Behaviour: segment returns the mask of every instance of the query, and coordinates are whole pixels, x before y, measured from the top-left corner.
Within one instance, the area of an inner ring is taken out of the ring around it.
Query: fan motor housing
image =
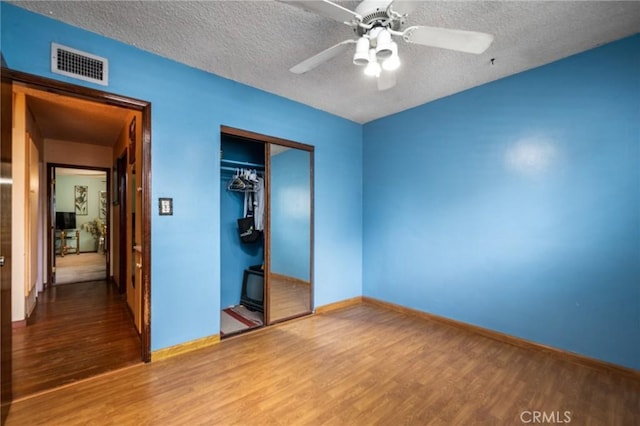
[[[387,10],[392,0],[364,0],[359,4],[355,10],[356,13],[363,17],[361,22],[365,25],[373,25],[373,27],[379,26],[392,29],[397,31],[403,23],[403,21],[396,19],[392,19],[387,12]],[[365,34],[370,30],[357,25],[353,30],[360,36]]]

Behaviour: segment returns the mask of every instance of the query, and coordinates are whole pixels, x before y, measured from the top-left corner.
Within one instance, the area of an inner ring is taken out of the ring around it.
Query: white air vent
[[[61,45],[52,42],[51,49],[51,72],[107,86],[108,84],[108,60],[104,58]]]

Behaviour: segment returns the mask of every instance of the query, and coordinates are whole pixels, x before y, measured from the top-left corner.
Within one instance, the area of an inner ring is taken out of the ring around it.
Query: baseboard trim
[[[363,303],[376,306],[412,316],[441,323],[471,332],[504,343],[524,349],[540,352],[567,361],[609,373],[622,375],[636,380],[640,380],[640,371],[565,350],[549,346],[489,329],[418,310],[410,308],[373,298],[364,296],[362,300]]]
[[[26,327],[27,323],[27,320],[25,319],[21,320],[15,321],[12,322],[12,329]]]
[[[151,352],[151,362],[153,362],[165,359],[210,346],[220,343],[220,335],[213,335],[176,345],[155,351]]]
[[[349,307],[360,304],[364,301],[362,296],[358,296],[353,298],[347,299],[333,303],[316,307],[315,312],[316,314],[320,314],[329,312]]]

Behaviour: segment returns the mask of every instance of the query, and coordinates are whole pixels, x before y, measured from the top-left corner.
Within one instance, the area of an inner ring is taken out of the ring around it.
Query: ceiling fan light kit
[[[383,69],[389,71],[394,71],[398,69],[401,63],[398,54],[398,47],[396,42],[391,42],[391,49],[392,53],[390,57],[383,61],[382,66]]]
[[[369,62],[364,70],[365,75],[378,77],[381,72],[381,67],[377,60],[375,49],[370,49],[369,54]]]
[[[392,53],[391,48],[391,35],[389,31],[383,28],[379,32],[376,39],[376,54],[377,58],[383,60],[391,56]]]
[[[359,66],[365,66],[364,73],[378,78],[378,90],[387,90],[395,85],[395,74],[389,74],[400,66],[397,43],[393,41],[392,36],[400,37],[404,42],[481,55],[493,42],[493,35],[479,32],[424,26],[413,26],[402,30],[408,15],[419,4],[411,0],[364,0],[353,11],[328,0],[302,1],[278,0],[351,26],[358,37],[358,40],[345,40],[307,59],[291,68],[291,72],[300,74],[308,71],[346,51],[351,43],[356,45],[352,63]]]
[[[354,54],[353,61],[354,65],[363,66],[369,64],[369,54],[370,44],[369,39],[365,37],[361,37],[358,41],[356,45],[356,50]]]

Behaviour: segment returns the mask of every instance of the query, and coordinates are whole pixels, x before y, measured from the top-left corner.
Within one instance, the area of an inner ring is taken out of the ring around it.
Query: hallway
[[[13,329],[13,394],[14,400],[86,378],[141,362],[140,339],[136,331],[124,297],[112,286],[103,280],[54,286],[43,292],[33,313],[28,321],[28,326]]]

